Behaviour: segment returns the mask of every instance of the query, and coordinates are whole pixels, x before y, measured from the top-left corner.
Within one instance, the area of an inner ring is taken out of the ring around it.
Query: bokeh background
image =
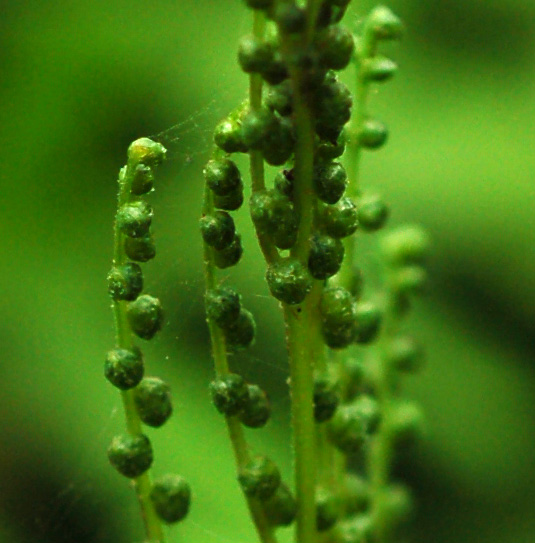
[[[54,1],[19,0],[3,3],[0,24],[0,159],[1,321],[0,542],[125,543],[142,540],[141,524],[132,490],[108,465],[105,450],[113,435],[124,428],[119,395],[102,377],[103,354],[113,345],[113,325],[105,279],[111,260],[117,174],[129,143],[139,136],[160,134],[171,158],[161,169],[153,197],[158,257],[145,267],[147,291],[160,297],[167,311],[166,326],[157,339],[144,347],[150,373],[168,379],[174,392],[176,414],[164,428],[150,432],[156,450],[155,472],[177,471],[189,478],[195,493],[190,518],[169,533],[170,542],[241,543],[255,540],[234,476],[229,447],[221,420],[209,403],[207,386],[212,374],[202,307],[201,251],[197,227],[202,187],[202,166],[210,152],[212,126],[243,99],[247,84],[235,61],[236,41],[250,28],[250,15],[239,1],[192,0],[147,2],[132,0]],[[535,539],[535,217],[535,3],[524,0],[391,0],[390,5],[403,19],[408,30],[402,44],[386,48],[401,64],[396,80],[374,91],[370,109],[389,124],[392,136],[384,150],[364,156],[362,183],[381,189],[392,205],[392,223],[422,222],[433,236],[429,294],[416,307],[412,328],[427,346],[427,369],[406,382],[407,394],[419,399],[427,415],[427,431],[422,443],[397,466],[397,476],[412,486],[419,506],[411,529],[411,542],[532,543]],[[287,374],[281,322],[275,302],[267,296],[259,253],[243,212],[238,224],[245,237],[245,262],[228,275],[241,286],[245,302],[256,314],[259,336],[253,349],[232,360],[235,367],[267,389],[274,403],[274,420],[266,430],[249,433],[254,446],[275,458],[289,474]],[[347,23],[355,25],[372,3],[357,0]],[[282,539],[289,542],[292,530],[282,530]]]

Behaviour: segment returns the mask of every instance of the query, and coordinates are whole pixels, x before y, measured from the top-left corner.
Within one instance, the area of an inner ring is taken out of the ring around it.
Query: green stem
[[[225,416],[226,424],[238,474],[242,471],[250,460],[248,447],[240,421],[234,416]],[[218,377],[230,374],[225,340],[222,330],[207,317],[207,322],[211,340],[213,361],[216,373]],[[259,538],[262,543],[278,543],[273,530],[270,525],[259,502],[244,495],[248,508]],[[208,245],[204,243],[204,267],[206,287],[208,291],[217,287],[216,270],[213,258],[213,251]],[[203,207],[203,214],[213,213],[213,202],[211,192],[206,186],[205,189]]]
[[[160,520],[153,507],[150,498],[151,484],[150,470],[133,480],[144,524],[147,543],[164,543],[165,539]],[[133,346],[133,337],[127,319],[125,301],[113,301],[113,308],[116,331],[116,344],[118,348],[131,350]],[[134,404],[132,389],[121,392],[128,434],[138,436],[142,434],[142,425]],[[132,180],[132,167],[128,165],[121,172],[119,178],[118,208],[127,203],[130,196],[130,188]],[[125,263],[127,258],[123,248],[124,237],[115,223],[114,230],[114,265],[119,266]]]

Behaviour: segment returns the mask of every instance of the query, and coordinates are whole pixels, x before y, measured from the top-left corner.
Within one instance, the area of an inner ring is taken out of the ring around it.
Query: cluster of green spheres
[[[128,163],[120,172],[119,206],[116,217],[116,234],[124,257],[131,259],[123,264],[115,263],[108,275],[108,291],[118,311],[124,310],[130,330],[141,339],[150,340],[162,328],[163,314],[160,300],[143,292],[143,276],[139,262],[145,262],[155,257],[155,247],[150,229],[153,215],[152,207],[142,198],[152,190],[154,181],[154,168],[164,160],[166,151],[162,145],[147,138],[141,138],[132,143],[128,151]],[[167,383],[156,377],[144,377],[144,365],[141,350],[134,346],[128,348],[118,347],[109,351],[105,359],[104,373],[109,382],[125,394],[130,394],[139,419],[147,426],[160,427],[168,420],[172,412],[170,389]],[[112,466],[125,477],[135,479],[141,476],[152,466],[153,452],[149,438],[143,434],[125,434],[114,437],[108,449],[108,457]],[[179,475],[167,475],[155,481],[151,488],[150,499],[157,514],[164,522],[173,523],[185,517],[189,509],[191,492],[188,483]]]

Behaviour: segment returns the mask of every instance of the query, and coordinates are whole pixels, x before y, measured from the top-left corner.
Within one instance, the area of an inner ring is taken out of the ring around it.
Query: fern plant
[[[238,62],[249,78],[249,96],[215,128],[213,154],[203,170],[205,185],[200,230],[204,247],[205,301],[215,374],[210,390],[215,408],[223,415],[236,463],[236,474],[260,541],[276,543],[278,527],[295,523],[295,542],[393,543],[399,524],[409,516],[411,501],[407,488],[391,480],[391,466],[397,449],[413,439],[422,424],[418,406],[402,397],[400,383],[403,373],[416,372],[421,363],[421,347],[406,331],[405,320],[412,298],[425,284],[424,260],[428,244],[426,233],[416,226],[401,227],[372,244],[379,263],[370,289],[363,286],[365,264],[359,251],[359,238],[383,229],[390,211],[380,195],[366,191],[358,179],[362,151],[379,149],[387,142],[388,128],[368,112],[369,88],[392,78],[397,69],[395,62],[381,54],[381,42],[400,39],[402,22],[387,7],[376,7],[353,32],[342,24],[350,0],[245,0],[252,17],[252,32],[239,41]],[[167,385],[156,378],[143,379],[143,357],[131,338],[150,339],[162,325],[160,301],[142,292],[142,273],[138,263],[151,259],[155,254],[150,232],[152,210],[142,197],[152,189],[154,167],[166,156],[163,145],[143,137],[130,146],[127,164],[120,174],[114,263],[108,279],[117,328],[117,344],[106,359],[106,378],[122,391],[128,433],[115,439],[109,449],[110,462],[120,473],[134,480],[145,524],[147,541],[164,542],[160,521],[173,523],[187,516],[190,488],[182,477],[171,474],[153,483],[148,473],[153,453],[141,425],[161,426],[172,412]],[[271,295],[280,303],[286,330],[294,459],[294,480],[283,480],[275,462],[248,444],[246,429],[262,429],[270,418],[270,405],[261,383],[248,383],[232,369],[229,353],[248,348],[255,339],[256,323],[241,294],[228,282],[228,270],[239,263],[244,250],[231,213],[244,205],[244,185],[250,187],[248,202],[252,224],[266,264],[265,278]],[[341,81],[338,73],[349,66],[354,69],[352,90]],[[249,155],[249,173],[241,171],[233,157],[237,152]]]

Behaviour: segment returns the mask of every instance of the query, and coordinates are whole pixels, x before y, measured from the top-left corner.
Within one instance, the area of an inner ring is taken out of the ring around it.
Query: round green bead
[[[361,391],[364,381],[365,373],[364,366],[361,360],[351,357],[346,360],[344,364],[344,373],[346,377],[346,399],[351,400]]]
[[[371,517],[367,514],[362,514],[350,518],[338,524],[335,529],[335,535],[334,540],[338,543],[368,543],[373,532],[373,523]]]
[[[415,265],[401,267],[392,273],[391,282],[391,288],[396,294],[404,296],[418,294],[422,293],[427,282],[427,272],[422,266]]]
[[[349,30],[342,26],[338,25],[330,25],[325,31],[318,42],[320,61],[325,68],[335,70],[343,70],[349,63],[353,54],[354,48],[354,41],[353,36]]]
[[[247,348],[254,342],[256,327],[253,315],[245,309],[241,308],[238,318],[236,321],[224,324],[224,333],[227,347],[228,347],[234,350],[241,350]]]
[[[106,356],[104,371],[106,379],[113,385],[121,390],[127,390],[133,388],[140,382],[143,377],[144,371],[143,357],[141,352],[136,346],[132,350],[117,348],[109,351]]]
[[[165,159],[167,151],[163,145],[148,138],[144,137],[133,141],[128,149],[128,160],[135,165],[140,164],[144,164],[148,166],[154,166],[160,164]]]
[[[240,297],[235,289],[228,287],[222,287],[217,289],[208,290],[205,296],[205,305],[208,318],[214,322],[219,326],[223,328],[227,327],[235,323],[240,315],[241,306]]]
[[[414,504],[413,499],[409,490],[405,485],[399,484],[391,484],[381,490],[377,501],[379,505],[380,513],[381,517],[388,526],[395,528],[409,520],[414,510]]]
[[[272,61],[274,53],[273,48],[271,44],[252,35],[246,35],[240,41],[238,51],[238,61],[243,71],[247,73],[258,73],[263,71]]]
[[[252,384],[248,385],[249,396],[246,405],[244,405],[243,410],[239,415],[240,421],[246,426],[252,428],[259,428],[265,426],[269,419],[271,414],[271,408],[266,394],[259,386]]]
[[[328,422],[328,434],[330,439],[334,446],[344,453],[349,454],[358,452],[364,444],[366,437],[366,422],[362,415],[362,413],[351,404],[346,404],[338,408],[335,413],[333,418]]]
[[[289,258],[269,266],[266,273],[266,280],[270,291],[273,296],[280,301],[292,305],[301,303],[312,288],[312,280],[308,272],[297,259]]]
[[[208,161],[203,171],[205,180],[209,188],[216,194],[220,196],[225,196],[242,187],[242,181],[239,169],[232,160],[225,158],[221,158]]]
[[[349,120],[351,116],[352,99],[351,94],[347,86],[332,76],[328,76],[315,92],[312,107],[315,117],[315,131],[322,140],[336,142],[342,131],[344,126]]]
[[[420,264],[425,261],[429,251],[430,241],[429,236],[425,230],[417,225],[409,225],[400,227],[388,233],[383,239],[381,245],[382,252],[386,261],[392,266],[396,266],[414,264]]]
[[[412,444],[422,433],[424,422],[423,414],[419,406],[413,402],[405,400],[400,400],[393,406],[385,423],[386,432],[391,435],[398,447],[404,447]]]
[[[362,477],[354,473],[347,473],[344,483],[345,511],[350,516],[363,512],[368,508],[370,500],[370,487],[368,482]]]
[[[241,127],[237,120],[230,118],[226,118],[217,125],[214,131],[214,141],[217,146],[228,153],[243,152],[247,152],[248,149],[243,140]]]
[[[320,423],[330,420],[334,414],[340,402],[340,394],[338,384],[334,379],[326,375],[315,376],[314,383],[313,399],[314,409],[314,417],[316,422]]]
[[[362,74],[365,79],[369,81],[382,82],[391,79],[397,70],[397,64],[389,58],[382,56],[376,56],[368,59],[364,59],[362,66]]]
[[[285,169],[278,172],[275,178],[274,183],[275,188],[278,192],[286,197],[291,200],[293,196],[294,174],[293,170],[289,170]]]
[[[241,242],[241,236],[236,233],[232,242],[229,246],[224,249],[214,251],[214,263],[218,268],[223,269],[236,265],[239,261],[243,253],[243,250]]]
[[[264,501],[274,495],[281,482],[281,477],[280,472],[275,463],[265,456],[256,456],[249,462],[245,466],[240,472],[238,478],[240,484],[243,491],[248,497],[255,498]]]
[[[163,312],[160,300],[149,295],[141,295],[134,301],[129,303],[127,309],[127,315],[130,326],[133,332],[142,339],[150,339],[161,329],[163,322]]]
[[[142,271],[139,265],[135,263],[130,262],[121,266],[112,268],[108,275],[108,290],[109,294],[114,301],[126,300],[129,301],[135,300],[143,290],[143,276]]]
[[[230,373],[215,380],[210,384],[210,389],[213,403],[218,411],[223,414],[229,416],[238,415],[247,404],[249,397],[249,393],[247,385],[242,377],[237,374]]]
[[[362,124],[359,135],[359,144],[363,147],[369,149],[377,149],[381,147],[386,143],[388,136],[388,131],[386,125],[382,122],[376,119],[367,119]]]
[[[357,302],[355,310],[356,314],[355,315],[357,327],[357,332],[355,341],[358,343],[365,344],[370,343],[377,336],[382,319],[382,315],[380,310],[376,305],[371,302]]]
[[[349,197],[343,197],[335,205],[327,205],[322,208],[320,217],[321,225],[326,234],[334,238],[338,239],[347,237],[353,234],[358,228],[358,212],[355,204]]]
[[[146,262],[154,258],[156,254],[156,250],[153,238],[150,234],[145,235],[145,236],[137,238],[126,237],[124,241],[124,250],[126,254],[131,260],[139,262]]]
[[[366,429],[367,433],[372,434],[376,432],[381,421],[381,412],[377,400],[368,394],[361,394],[353,403],[353,409],[360,414],[361,418],[365,421]]]
[[[330,162],[326,163],[321,163],[316,166],[314,170],[313,182],[316,193],[319,199],[328,204],[334,204],[340,200],[347,186],[347,175],[343,166],[337,162]]]
[[[344,132],[342,131],[338,138],[334,142],[328,141],[321,141],[317,147],[316,152],[316,157],[321,161],[328,161],[333,160],[342,156],[345,150],[347,140]]]
[[[344,247],[342,242],[338,239],[323,235],[317,235],[312,238],[311,243],[308,261],[308,268],[313,278],[321,280],[326,279],[336,274],[339,270],[343,261],[344,253]]]
[[[132,435],[117,435],[112,441],[108,449],[108,458],[113,467],[120,473],[129,478],[137,478],[148,470],[152,464],[153,458],[152,446],[148,438],[144,435],[130,436]]]
[[[145,377],[134,390],[134,399],[138,414],[143,423],[152,427],[161,427],[168,419],[172,413],[172,405],[169,385],[162,380],[156,377]]]
[[[266,97],[266,105],[270,108],[276,111],[282,116],[288,116],[292,114],[293,110],[293,92],[290,80],[287,80],[275,86],[270,87]]]
[[[152,221],[153,213],[151,206],[144,201],[141,200],[122,205],[118,211],[116,219],[118,228],[126,235],[135,238],[139,238],[144,236],[148,233]]]
[[[273,85],[277,85],[281,83],[288,78],[289,74],[286,66],[281,56],[279,51],[275,50],[275,52],[272,61],[265,67],[261,73],[262,77],[268,84]]]
[[[379,195],[373,194],[365,194],[358,200],[358,218],[359,224],[364,231],[375,231],[384,226],[389,214],[389,210],[385,202]]]
[[[342,287],[328,287],[323,291],[319,306],[319,310],[323,322],[329,325],[334,325],[343,324],[354,321],[355,317],[354,306],[354,299],[349,291]]]
[[[153,482],[150,494],[150,498],[157,515],[165,522],[169,524],[178,522],[186,517],[189,511],[191,499],[191,490],[187,481],[179,475],[169,474],[158,478]]]
[[[278,129],[278,121],[273,112],[266,108],[249,111],[242,121],[242,136],[245,143],[249,149],[262,150],[265,143],[271,132]]]
[[[154,178],[154,174],[152,168],[145,164],[138,164],[135,169],[133,175],[131,185],[131,193],[135,195],[143,195],[151,191],[153,187]]]
[[[201,234],[205,243],[217,250],[222,250],[230,246],[234,239],[235,233],[235,226],[234,221],[230,215],[225,211],[215,211],[211,214],[203,216],[200,220],[200,226]]]
[[[400,371],[410,373],[415,373],[422,367],[423,359],[423,349],[421,344],[412,337],[407,335],[399,335],[391,339],[386,349],[386,359],[390,366]]]
[[[342,512],[342,503],[340,497],[321,487],[316,490],[315,498],[316,512],[316,527],[319,532],[322,532],[331,529],[338,520]]]
[[[365,23],[365,29],[373,34],[376,40],[384,40],[399,39],[403,33],[403,26],[400,19],[388,8],[384,6],[376,6],[369,15]]]
[[[306,23],[306,14],[304,8],[301,7],[293,3],[278,3],[275,12],[275,19],[281,31],[288,34],[299,33],[305,29]]]
[[[240,208],[244,202],[243,185],[241,185],[227,194],[223,196],[216,194],[215,193],[213,197],[214,207],[224,210],[229,211],[234,211]]]
[[[295,519],[297,512],[297,503],[290,490],[284,483],[281,483],[272,497],[262,503],[263,509],[269,523],[274,526],[289,526]]]
[[[269,132],[264,142],[262,149],[262,154],[265,161],[272,166],[280,166],[284,164],[291,158],[295,145],[295,130],[292,119],[288,118],[278,119],[278,123],[271,132]]]

